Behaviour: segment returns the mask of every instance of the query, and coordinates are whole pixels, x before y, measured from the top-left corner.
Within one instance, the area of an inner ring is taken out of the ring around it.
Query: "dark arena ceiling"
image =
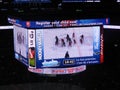
[[[30,20],[40,19],[53,19],[73,18],[89,18],[104,17],[108,17],[112,18],[115,17],[119,17],[120,15],[120,5],[119,0],[0,0],[0,14],[1,16],[4,15],[8,17],[8,16],[12,16],[22,18],[27,20],[32,19]]]

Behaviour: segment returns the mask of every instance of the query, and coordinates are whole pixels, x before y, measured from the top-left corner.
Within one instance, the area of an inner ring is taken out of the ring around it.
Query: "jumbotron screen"
[[[91,19],[71,20],[51,21],[23,21],[12,19],[8,18],[10,19],[8,19],[10,23],[14,24],[14,46],[15,58],[26,65],[27,66],[29,71],[36,73],[45,74],[70,74],[80,72],[85,70],[86,69],[86,65],[90,65],[99,64],[103,62],[104,55],[103,52],[103,24],[108,24],[109,22],[108,18],[104,19]]]
[[[101,55],[101,50],[102,34],[102,30],[100,26],[95,26],[79,27],[61,28],[55,28],[37,29],[27,29],[15,26],[14,27],[14,45],[15,52],[17,56],[20,55],[24,58],[33,58],[38,62],[33,64],[33,62],[30,62],[30,66],[33,66],[38,68],[45,67],[57,67],[76,66],[86,64],[93,64],[100,63]],[[17,57],[17,59],[21,59],[19,58]]]
[[[101,44],[101,40],[100,38],[102,34],[102,30],[101,30],[100,26],[90,26],[88,27],[78,27],[60,28],[56,28],[40,29],[36,29],[34,35],[36,35],[36,58],[39,63],[38,63],[37,67],[60,67],[84,65],[85,64],[93,64],[100,63],[100,53],[101,47],[100,49]]]

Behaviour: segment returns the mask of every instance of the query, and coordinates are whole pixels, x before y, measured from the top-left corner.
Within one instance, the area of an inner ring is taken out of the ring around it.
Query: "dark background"
[[[0,30],[0,90],[92,90],[90,89],[95,90],[99,89],[103,90],[104,88],[109,89],[115,90],[119,90],[120,86],[120,78],[119,80],[120,74],[120,56],[119,58],[120,52],[120,30],[114,29],[104,29],[104,56],[105,54],[104,62],[103,64],[93,65],[88,65],[86,71],[76,74],[70,75],[50,76],[34,74],[35,73],[30,73],[24,65],[16,60],[15,61],[13,49],[14,51],[13,38],[13,30],[8,29],[10,30]],[[6,25],[10,25],[7,20],[7,17],[11,16],[14,17],[19,17],[19,18],[28,20],[47,19],[51,20],[54,19],[70,19],[91,18],[98,18],[109,17],[110,19],[110,24],[113,25],[120,25],[120,8],[119,3],[117,3],[111,0],[105,1],[107,2],[97,3],[62,3],[62,5],[57,5],[61,2],[56,2],[53,0],[54,3],[48,3],[44,4],[36,3],[38,4],[32,3],[24,3],[20,4],[18,3],[14,3],[11,0],[7,1],[3,0],[3,1],[0,5],[0,26]]]

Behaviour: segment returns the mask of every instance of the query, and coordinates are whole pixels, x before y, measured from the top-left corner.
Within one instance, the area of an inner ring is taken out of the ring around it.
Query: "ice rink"
[[[94,34],[93,30],[94,32],[94,27],[73,27],[71,28],[60,28],[48,29],[44,29],[44,34],[43,32],[44,40],[44,59],[52,59],[61,58],[65,58],[65,55],[67,51],[71,59],[73,57],[78,57],[93,56],[93,40]],[[67,43],[66,37],[68,34],[69,36],[70,37],[72,42],[71,46],[70,46],[68,41]],[[57,36],[59,40],[59,44],[57,45],[55,45],[56,38],[55,40],[56,35]],[[83,43],[80,42],[81,35],[84,35]],[[63,39],[65,43],[65,46],[62,46],[62,42],[60,41]],[[77,42],[75,43],[74,44],[74,39]],[[74,32],[74,36],[73,38],[73,34]]]

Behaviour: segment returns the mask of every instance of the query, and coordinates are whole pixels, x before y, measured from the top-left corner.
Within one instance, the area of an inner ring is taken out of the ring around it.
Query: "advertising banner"
[[[29,66],[30,68],[35,67],[36,67],[36,63],[35,52],[36,54],[35,49],[35,30],[29,29],[28,32],[28,54]]]
[[[109,18],[105,18],[93,19],[85,19],[71,20],[56,20],[52,21],[48,20],[44,20],[38,21],[40,20],[36,21],[26,21],[12,18],[8,18],[8,22],[12,24],[26,28],[36,28],[34,29],[39,28],[47,28],[60,27],[64,27],[79,26],[85,26],[100,25],[105,25],[110,23],[110,19]]]

